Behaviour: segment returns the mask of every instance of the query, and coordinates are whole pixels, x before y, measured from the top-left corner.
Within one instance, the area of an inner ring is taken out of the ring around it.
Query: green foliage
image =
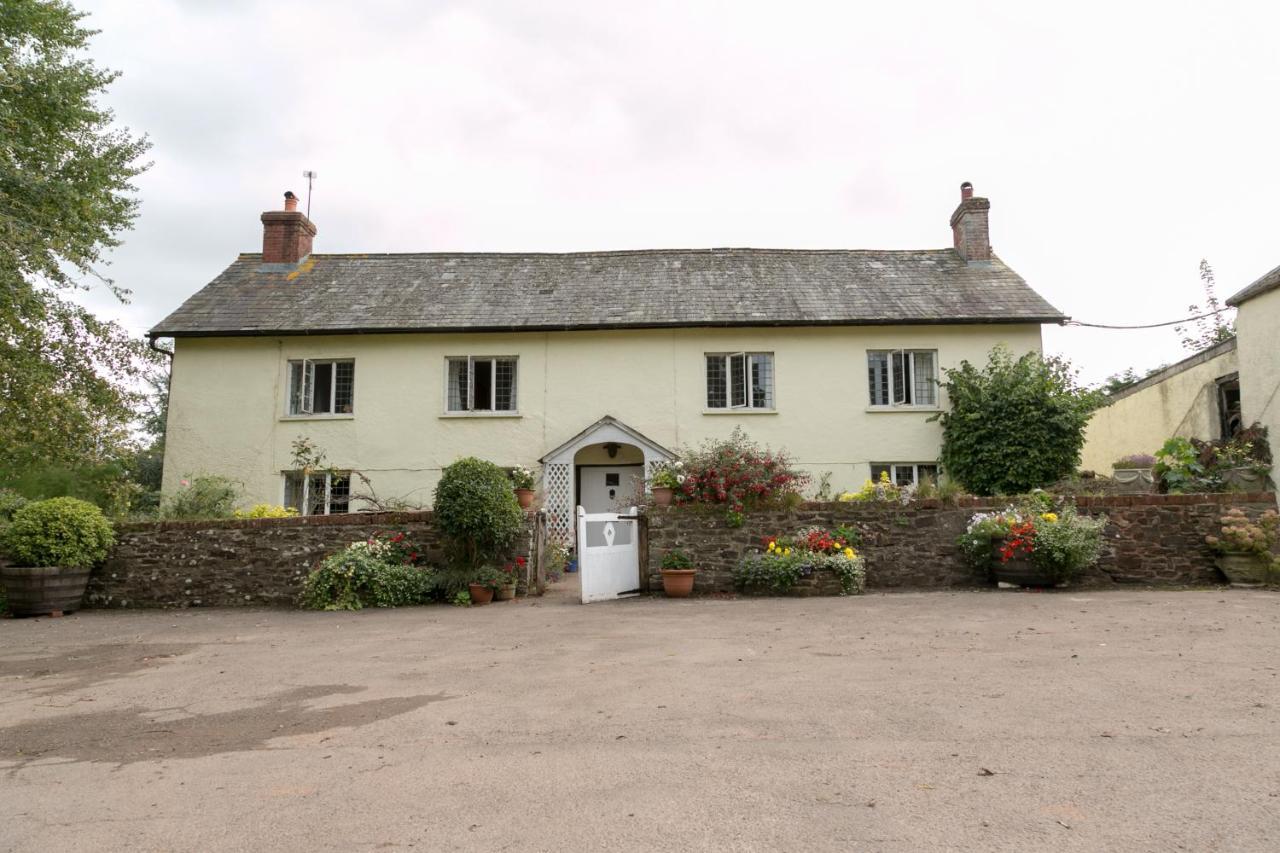
[[[1060,509],[1058,522],[1037,524],[1031,558],[1033,563],[1054,573],[1055,580],[1060,583],[1071,582],[1078,578],[1084,569],[1096,562],[1100,554],[1102,532],[1106,524],[1105,517],[1096,519],[1079,516],[1071,505],[1067,505]]]
[[[792,548],[788,553],[750,553],[740,561],[733,574],[735,585],[744,590],[783,593],[789,591],[802,579],[817,571],[828,570],[838,575],[843,595],[860,594],[865,586],[865,567],[864,558],[857,556],[850,558],[841,553],[818,553]]]
[[[729,526],[740,527],[744,520],[744,511],[760,507],[793,506],[801,501],[803,488],[808,484],[809,476],[794,468],[790,456],[784,450],[773,451],[750,440],[740,428],[736,427],[727,439],[708,439],[698,449],[685,450],[678,476],[679,485],[675,494],[676,502],[684,504],[706,504],[724,508]]]
[[[31,500],[42,500],[55,497],[75,497],[95,504],[109,516],[122,517],[129,513],[143,489],[130,479],[125,463],[118,461],[111,461],[98,464],[91,464],[75,469],[59,465],[46,464],[30,467],[9,481],[14,490]]]
[[[469,584],[475,584],[484,586],[496,591],[500,587],[510,583],[511,579],[509,575],[496,567],[489,565],[484,565],[473,571],[470,577]]]
[[[862,488],[857,492],[842,492],[837,499],[842,502],[873,503],[895,503],[906,504],[912,499],[915,490],[909,486],[899,486],[891,480],[888,472],[882,471],[877,481],[866,480]]]
[[[1089,414],[1101,402],[1100,392],[1080,388],[1068,363],[1056,358],[1045,358],[1033,351],[1015,360],[1003,345],[992,350],[987,366],[980,370],[965,360],[958,368],[947,370],[943,384],[952,408],[939,416],[943,429],[941,461],[949,476],[972,492],[982,495],[1022,493],[1051,484],[1071,474],[1079,461]]]
[[[662,569],[671,570],[684,570],[693,568],[692,561],[686,553],[680,550],[670,550],[663,554],[660,565]]]
[[[1214,272],[1207,259],[1201,259],[1199,273],[1205,295],[1204,309],[1197,302],[1188,306],[1188,313],[1198,318],[1193,321],[1194,329],[1184,325],[1178,325],[1173,328],[1175,332],[1182,335],[1182,343],[1185,348],[1193,352],[1200,352],[1235,336],[1234,321],[1226,319],[1223,307],[1216,294],[1216,280]],[[1210,316],[1199,316],[1206,313]]]
[[[503,559],[523,528],[524,515],[513,492],[510,480],[502,469],[490,462],[469,457],[457,461],[445,468],[436,488],[434,506],[436,521],[453,546],[454,558],[461,566],[480,568],[485,562]]]
[[[1207,484],[1205,479],[1206,469],[1199,461],[1198,452],[1188,439],[1180,437],[1174,437],[1167,440],[1157,453],[1153,473],[1160,483],[1163,491],[1174,494],[1188,492],[1205,491]]]
[[[177,491],[163,501],[161,505],[161,516],[167,519],[182,520],[232,518],[235,503],[240,493],[239,484],[225,477],[214,475],[202,475],[185,477]]]
[[[249,510],[235,510],[233,514],[235,518],[251,519],[262,518],[283,518],[294,517],[298,515],[297,511],[288,507],[262,503],[253,505]]]
[[[117,125],[110,110],[100,104],[116,74],[99,68],[84,55],[93,31],[81,25],[82,13],[57,0],[9,0],[0,7],[0,221],[0,482],[54,459],[72,470],[126,457],[131,449],[129,426],[140,398],[136,381],[158,357],[117,324],[98,319],[64,292],[100,283],[124,300],[128,294],[103,277],[104,252],[119,243],[119,235],[132,225],[138,208],[131,181],[146,167],[139,162],[149,145]]]
[[[6,488],[0,488],[0,522],[7,522],[11,520],[14,513],[29,503],[28,499],[17,491]]]
[[[354,543],[325,559],[306,578],[300,600],[303,608],[319,610],[358,610],[364,607],[392,607],[419,604],[431,599],[435,586],[432,570],[397,561],[395,553],[383,542],[375,540]]]
[[[466,607],[470,607],[472,603],[469,591],[464,589],[456,592],[449,600],[453,606]]]
[[[17,510],[4,533],[4,549],[17,564],[29,566],[80,568],[90,567],[105,560],[115,540],[111,525],[97,506],[72,497],[59,497],[30,503]]]
[[[1050,571],[1058,583],[1072,581],[1097,560],[1101,549],[1103,531],[1107,522],[1106,517],[1090,518],[1080,516],[1069,502],[1055,510],[1051,496],[1039,491],[999,513],[979,513],[973,516],[966,530],[957,541],[959,551],[967,563],[979,569],[988,568],[993,561],[1024,555],[1037,565]]]

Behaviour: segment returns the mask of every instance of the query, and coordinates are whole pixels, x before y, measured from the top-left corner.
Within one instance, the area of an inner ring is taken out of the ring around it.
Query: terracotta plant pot
[[[493,598],[497,601],[506,601],[513,600],[516,595],[516,583],[499,586]]]
[[[3,584],[7,597],[9,610],[15,616],[32,616],[55,613],[69,613],[79,609],[91,571],[89,568],[75,569],[52,567],[30,567],[4,566],[0,571],[0,580]]]
[[[692,591],[696,569],[661,569],[664,592],[667,597],[689,597]]]
[[[672,504],[674,493],[673,488],[661,487],[655,487],[651,489],[654,499],[655,505],[659,507],[668,507]]]
[[[1255,587],[1267,583],[1269,574],[1270,560],[1265,557],[1245,552],[1247,553],[1225,553],[1217,555],[1215,562],[1232,586],[1241,587]]]
[[[472,605],[487,605],[494,599],[494,590],[489,586],[482,584],[471,584],[468,586]]]
[[[528,509],[532,504],[535,492],[531,489],[524,489],[518,488],[513,490],[522,509]]]

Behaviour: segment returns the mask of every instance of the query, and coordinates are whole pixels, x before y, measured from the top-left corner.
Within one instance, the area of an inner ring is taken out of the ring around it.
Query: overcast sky
[[[135,294],[129,307],[93,294],[91,304],[141,332],[179,305],[242,252],[261,249],[260,211],[277,208],[285,188],[305,196],[304,168],[318,171],[312,207],[317,252],[540,250],[738,246],[798,248],[929,248],[950,246],[949,218],[964,179],[991,200],[991,239],[996,252],[1054,305],[1080,321],[1124,324],[1176,319],[1203,297],[1196,271],[1203,256],[1215,266],[1223,298],[1280,263],[1279,69],[1274,42],[1280,7],[1261,3],[930,3],[564,2],[240,0],[74,0],[99,30],[91,55],[124,74],[107,97],[122,122],[152,136],[154,167],[139,180],[142,214],[108,272]],[[1130,366],[1143,369],[1184,356],[1174,331],[1111,332],[1049,327],[1045,349],[1072,357],[1090,381]]]

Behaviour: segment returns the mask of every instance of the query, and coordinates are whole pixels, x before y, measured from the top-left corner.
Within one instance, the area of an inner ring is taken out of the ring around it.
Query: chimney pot
[[[973,197],[973,186],[971,182],[966,181],[961,184],[961,200],[967,200]]]
[[[284,195],[285,201],[285,211],[293,211],[297,209],[298,197],[291,191],[286,191]]]

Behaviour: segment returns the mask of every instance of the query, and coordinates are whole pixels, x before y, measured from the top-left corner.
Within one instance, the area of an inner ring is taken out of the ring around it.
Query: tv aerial
[[[314,179],[318,177],[318,172],[311,170],[305,170],[301,175],[308,180],[308,188],[306,212],[307,219],[310,219],[310,208],[311,202],[312,186]]]

